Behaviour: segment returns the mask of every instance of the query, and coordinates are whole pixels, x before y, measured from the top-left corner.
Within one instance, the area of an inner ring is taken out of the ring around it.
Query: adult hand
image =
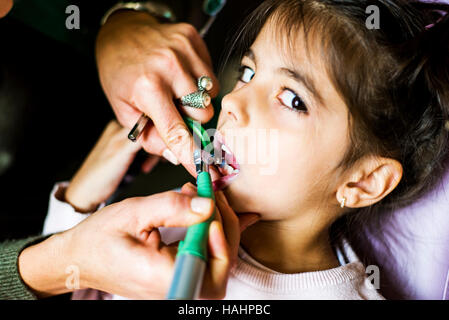
[[[20,273],[23,280],[39,297],[43,297],[68,292],[76,288],[67,287],[66,282],[69,276],[66,271],[79,271],[73,276],[79,276],[79,289],[91,288],[135,299],[165,299],[173,274],[177,247],[173,245],[167,246],[162,243],[158,227],[185,227],[205,221],[212,213],[214,206],[212,200],[174,192],[166,192],[147,197],[132,198],[107,206],[89,217],[75,227],[62,233],[54,235],[41,243],[28,247],[20,253],[18,264]],[[210,239],[214,239],[217,244],[210,244],[211,256],[216,257],[226,256],[223,231],[215,220],[210,230]]]
[[[214,86],[210,96],[214,97],[218,92],[218,82],[213,73],[211,61],[208,51],[203,41],[193,26],[184,23],[174,24],[160,24],[152,17],[144,12],[120,11],[111,16],[99,32],[96,45],[96,58],[101,83],[105,93],[120,123],[129,129],[135,124],[142,112],[151,118],[139,141],[147,152],[163,156],[175,164],[182,163],[191,174],[196,175],[192,158],[194,145],[193,140],[172,99],[177,98],[197,90],[196,81],[201,76],[206,75],[212,78]],[[190,117],[202,122],[207,122],[213,115],[213,108],[210,104],[206,109],[196,109],[183,106],[181,111]]]

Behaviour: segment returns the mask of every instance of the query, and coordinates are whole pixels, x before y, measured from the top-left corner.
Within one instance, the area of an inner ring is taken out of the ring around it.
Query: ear
[[[402,176],[403,171],[402,166],[398,161],[388,158],[370,156],[361,160],[354,170],[347,179],[341,184],[336,193],[337,200],[340,204],[345,197],[345,207],[356,208],[369,206],[379,201],[389,194],[398,184]]]

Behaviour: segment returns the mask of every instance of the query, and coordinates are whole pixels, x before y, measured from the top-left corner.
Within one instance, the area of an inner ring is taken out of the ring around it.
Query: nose
[[[229,121],[233,121],[236,125],[241,126],[246,126],[249,120],[248,110],[246,106],[247,100],[242,92],[240,92],[244,90],[236,90],[224,96],[222,100],[222,110]]]

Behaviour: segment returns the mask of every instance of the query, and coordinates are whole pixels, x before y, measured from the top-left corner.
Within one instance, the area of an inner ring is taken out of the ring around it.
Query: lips
[[[221,150],[222,154],[222,158],[226,161],[222,161],[222,164],[216,164],[210,168],[212,168],[211,173],[213,181],[214,190],[221,190],[228,186],[238,175],[240,171],[240,166],[236,160],[236,158],[230,149],[225,143],[224,137],[222,136],[220,132],[216,131],[213,142],[215,150]]]

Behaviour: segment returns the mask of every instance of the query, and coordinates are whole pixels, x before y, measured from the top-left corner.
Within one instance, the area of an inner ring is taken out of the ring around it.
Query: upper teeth
[[[231,154],[233,154],[231,152],[226,145],[222,144],[222,151],[223,149],[226,153]]]

